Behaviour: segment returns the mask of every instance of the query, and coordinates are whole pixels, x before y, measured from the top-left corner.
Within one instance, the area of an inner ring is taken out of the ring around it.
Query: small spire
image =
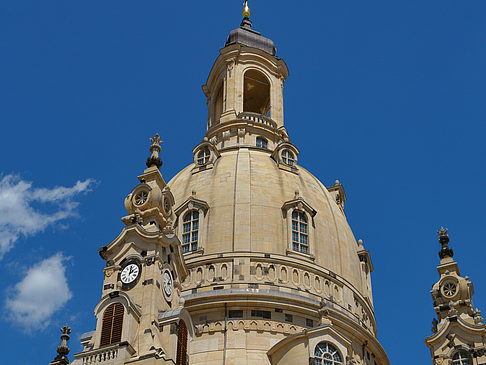
[[[249,19],[250,17],[251,12],[249,7],[248,6],[248,1],[245,1],[243,5],[244,5],[244,10],[243,8],[242,14],[245,19]]]
[[[67,342],[70,338],[69,334],[71,333],[71,330],[67,323],[63,328],[60,329],[62,334],[61,335],[61,344],[57,347],[57,351],[58,355],[56,356],[54,360],[51,364],[59,364],[66,365],[71,363],[67,357],[68,353],[69,355],[70,350],[67,344]]]
[[[447,233],[449,229],[441,227],[441,229],[437,232],[439,236],[439,242],[442,246],[441,250],[439,252],[439,257],[442,259],[449,257],[452,258],[453,256],[453,250],[448,247],[449,239],[449,237]]]
[[[156,135],[152,138],[150,138],[151,143],[152,143],[150,147],[151,156],[147,158],[146,164],[148,168],[149,167],[155,165],[159,170],[162,165],[162,162],[158,154],[162,151],[161,150],[160,144],[163,142],[160,137],[158,133],[156,133]]]

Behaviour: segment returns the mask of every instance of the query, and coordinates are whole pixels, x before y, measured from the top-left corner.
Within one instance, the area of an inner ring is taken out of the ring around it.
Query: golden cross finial
[[[244,5],[243,3],[244,7],[242,14],[244,18],[248,18],[249,20],[250,15],[251,11],[250,13],[250,7],[249,9],[247,2],[249,1],[245,0]]]

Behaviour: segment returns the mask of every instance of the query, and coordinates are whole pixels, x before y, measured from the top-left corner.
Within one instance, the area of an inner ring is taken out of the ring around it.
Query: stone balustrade
[[[118,343],[114,345],[106,346],[101,348],[80,353],[75,355],[77,362],[83,365],[98,364],[105,364],[103,365],[115,364],[115,360],[119,357],[120,346]]]
[[[238,119],[243,119],[250,120],[254,122],[259,123],[275,128],[277,127],[277,123],[270,118],[264,115],[256,113],[250,112],[242,112],[238,114]]]

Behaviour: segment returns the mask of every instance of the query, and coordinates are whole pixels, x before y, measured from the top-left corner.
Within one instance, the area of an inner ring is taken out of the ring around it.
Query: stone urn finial
[[[71,363],[67,357],[68,353],[69,355],[70,350],[67,344],[67,342],[70,338],[71,328],[66,324],[65,326],[60,329],[62,334],[61,335],[61,344],[57,347],[57,351],[58,355],[55,358],[51,363],[51,364],[62,365],[66,365]]]

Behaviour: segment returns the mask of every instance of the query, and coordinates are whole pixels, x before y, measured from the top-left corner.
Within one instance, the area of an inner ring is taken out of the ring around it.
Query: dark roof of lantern
[[[273,56],[277,55],[276,54],[276,49],[274,44],[272,40],[268,38],[262,36],[259,32],[252,29],[252,22],[248,18],[244,18],[239,28],[235,29],[231,31],[225,44],[225,46],[238,43],[247,46],[256,48],[264,51],[268,53]]]

